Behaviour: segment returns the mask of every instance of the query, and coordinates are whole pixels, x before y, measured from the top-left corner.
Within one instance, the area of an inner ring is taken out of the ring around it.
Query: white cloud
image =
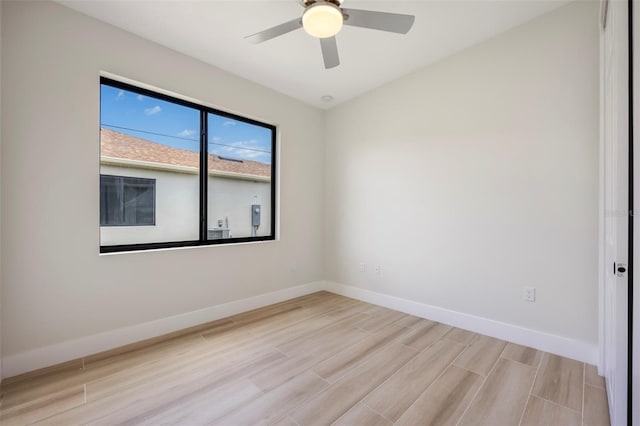
[[[124,99],[125,95],[124,91],[122,90],[120,90],[117,94],[117,100]]]
[[[137,95],[137,99],[138,101],[142,101],[146,98],[142,95]]]
[[[236,141],[230,144],[234,147],[240,148],[251,149],[260,149],[259,145],[257,140],[251,139],[253,140],[240,141]]]
[[[266,153],[264,148],[260,146],[257,140],[249,140],[245,141],[237,141],[225,146],[216,147],[215,149],[219,154],[226,155],[236,158],[251,160],[264,161],[270,162],[271,154],[267,152]]]
[[[193,136],[197,133],[196,130],[184,129],[186,130],[184,130],[177,134],[177,136],[184,137],[189,137]]]
[[[221,141],[221,137],[217,136],[215,136],[211,139],[215,142],[217,142]]]
[[[234,121],[225,121],[223,124],[223,126],[227,127],[230,126],[236,126],[237,123]]]
[[[157,105],[153,107],[145,109],[144,112],[147,116],[150,116],[155,115],[161,112],[162,110],[160,106]]]

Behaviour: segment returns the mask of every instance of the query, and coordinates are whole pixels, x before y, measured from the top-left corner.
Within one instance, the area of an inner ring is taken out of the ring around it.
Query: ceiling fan
[[[320,39],[322,53],[326,69],[334,68],[340,64],[335,35],[340,31],[343,25],[347,25],[396,33],[405,34],[410,30],[416,17],[410,15],[363,10],[342,8],[343,0],[301,0],[301,4],[305,9],[301,18],[297,18],[249,36],[245,37],[248,41],[257,44],[285,34],[303,27],[309,35]]]

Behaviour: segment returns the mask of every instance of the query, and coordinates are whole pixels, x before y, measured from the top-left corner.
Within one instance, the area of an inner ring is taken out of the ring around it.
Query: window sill
[[[160,252],[178,250],[197,249],[219,247],[239,246],[246,245],[270,243],[278,242],[281,240],[278,237],[271,239],[248,241],[243,241],[226,243],[208,244],[198,244],[179,246],[138,249],[133,248],[129,250],[125,249],[117,251],[99,252],[99,256],[108,256],[126,254],[134,254],[154,252]],[[109,247],[108,245],[103,247]]]

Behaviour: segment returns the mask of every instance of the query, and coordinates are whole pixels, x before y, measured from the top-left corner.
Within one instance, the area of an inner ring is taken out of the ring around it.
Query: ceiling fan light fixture
[[[344,18],[339,7],[332,3],[325,1],[318,1],[306,9],[302,18],[303,28],[310,35],[319,38],[326,38],[334,36],[340,31],[343,25]]]

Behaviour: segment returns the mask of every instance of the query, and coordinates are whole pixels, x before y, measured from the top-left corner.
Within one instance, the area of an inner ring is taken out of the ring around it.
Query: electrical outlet
[[[375,274],[379,276],[381,273],[381,266],[379,265],[375,265]]]
[[[360,263],[359,266],[359,270],[362,274],[363,273],[366,271],[366,267],[365,263]]]
[[[535,302],[535,291],[536,291],[534,287],[524,287],[523,298],[526,301],[531,302]]]

